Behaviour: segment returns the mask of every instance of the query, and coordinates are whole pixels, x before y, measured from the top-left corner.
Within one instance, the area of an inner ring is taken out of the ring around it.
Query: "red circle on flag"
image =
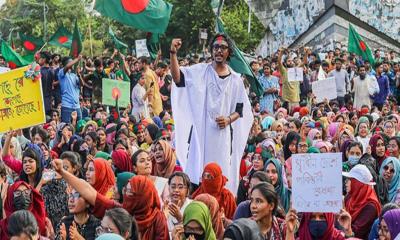
[[[28,41],[24,41],[23,44],[24,48],[30,51],[34,51],[36,47],[36,46],[33,42],[26,40]]]
[[[363,51],[366,51],[366,47],[367,48],[365,43],[363,43],[365,42],[361,40],[359,43],[360,47]]]
[[[58,42],[61,44],[63,44],[68,41],[68,37],[66,36],[61,36],[58,38]]]
[[[130,13],[135,14],[142,12],[148,6],[149,0],[121,0],[122,8],[123,6],[124,10]]]
[[[112,98],[115,99],[115,100],[120,98],[121,94],[121,92],[119,88],[115,87],[112,89]]]

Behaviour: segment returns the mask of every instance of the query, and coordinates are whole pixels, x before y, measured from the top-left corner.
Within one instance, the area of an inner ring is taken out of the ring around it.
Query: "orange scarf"
[[[213,179],[203,179],[200,186],[192,195],[193,198],[203,193],[207,193],[213,196],[218,202],[220,207],[224,209],[225,216],[229,219],[232,219],[236,208],[236,204],[235,199],[233,195],[229,190],[224,187],[228,179],[222,175],[222,171],[220,167],[217,163],[210,163],[205,166],[203,173],[206,172],[210,173]]]
[[[163,164],[159,164],[155,163],[154,174],[156,176],[167,178],[171,176],[175,169],[176,165],[176,156],[174,151],[171,147],[169,143],[163,140],[159,140],[155,145],[160,144],[163,150],[164,154],[164,160]]]
[[[100,158],[97,158],[93,160],[93,164],[95,169],[95,182],[93,186],[96,190],[99,193],[111,199],[112,195],[111,193],[110,195],[110,189],[111,191],[115,184],[115,177],[112,169],[105,160]]]
[[[199,194],[194,200],[203,202],[203,203],[209,208],[212,220],[212,224],[213,228],[218,240],[222,240],[223,239],[224,231],[225,231],[222,220],[222,213],[219,205],[217,201],[214,197],[209,194]]]
[[[123,208],[127,210],[135,219],[138,225],[142,240],[163,239],[168,239],[168,235],[169,237],[167,222],[165,215],[161,212],[160,208],[161,206],[157,191],[154,186],[154,185],[150,179],[144,176],[136,176],[131,178],[129,182],[131,187],[130,193],[124,195]]]

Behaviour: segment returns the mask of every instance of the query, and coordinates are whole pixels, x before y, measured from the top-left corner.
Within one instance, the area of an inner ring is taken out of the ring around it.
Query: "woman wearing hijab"
[[[390,210],[384,214],[380,223],[379,234],[379,239],[382,240],[390,240],[397,239],[397,235],[398,237],[400,233],[400,221],[399,223],[400,215],[400,209],[392,209],[394,210]]]
[[[400,196],[399,192],[400,184],[400,160],[394,157],[387,157],[383,162],[379,172],[381,177],[383,177],[388,184],[388,188],[389,200],[390,202],[399,203],[400,203]]]
[[[126,187],[126,190],[124,195],[123,208],[127,210],[136,220],[140,231],[142,240],[165,239],[169,238],[167,222],[165,215],[162,213],[159,198],[156,190],[151,180],[144,176],[135,176],[130,179]]]
[[[297,133],[293,131],[292,131],[288,133],[285,140],[283,149],[284,155],[284,159],[287,160],[291,155],[296,153],[297,151],[297,147],[298,143],[300,140],[300,135]]]
[[[132,162],[128,153],[125,151],[121,149],[118,150],[114,151],[113,151],[111,156],[115,170],[115,174],[117,174],[123,172],[133,172],[133,169]]]
[[[114,195],[113,199],[118,202],[121,203],[123,202],[123,189],[127,184],[132,177],[136,175],[135,174],[130,172],[123,172],[117,174],[116,186],[117,188],[115,192],[114,190]]]
[[[289,210],[290,206],[290,198],[291,194],[287,187],[284,185],[283,178],[283,174],[282,172],[283,168],[279,160],[275,159],[271,159],[266,162],[265,166],[265,170],[270,178],[272,183],[279,198],[279,202],[286,212]]]
[[[378,134],[376,134],[372,136],[369,142],[369,144],[371,147],[371,154],[375,159],[377,162],[377,166],[379,170],[381,166],[386,157],[386,149],[384,140],[382,136]]]
[[[19,210],[28,210],[34,215],[39,227],[39,234],[45,236],[46,234],[46,212],[43,199],[39,192],[27,183],[22,181],[18,181],[9,187],[4,207],[6,215],[6,218],[0,220],[0,239],[4,240],[8,240],[9,238],[7,231],[8,220],[12,213]]]
[[[154,163],[153,174],[160,177],[169,178],[178,168],[176,167],[178,167],[176,163],[176,155],[174,151],[169,143],[163,140],[158,141],[152,145],[151,152],[154,159]]]
[[[263,239],[260,233],[259,228],[256,222],[253,220],[245,218],[241,218],[241,219],[236,220],[231,224],[228,226],[224,233],[223,238],[223,239],[230,240],[246,240],[250,239],[255,240],[261,240]]]
[[[181,234],[174,234],[174,232],[182,232],[183,229],[184,239],[193,239],[215,240],[217,239],[212,225],[212,221],[209,210],[205,204],[201,202],[197,201],[192,201],[186,208],[184,212],[183,218],[183,227],[178,225],[173,233],[173,237]],[[180,238],[172,238],[175,239],[182,239]],[[189,237],[192,236],[192,238]]]
[[[88,168],[86,174],[86,181],[95,188],[97,192],[106,197],[110,199],[113,197],[113,193],[115,181],[114,173],[109,165],[105,160],[100,158],[97,158],[92,161],[89,161]]]
[[[327,240],[344,240],[345,236],[342,235],[343,233],[335,228],[335,213],[303,213],[299,227],[297,240],[312,240],[316,239]],[[296,215],[293,215],[294,217],[292,222],[288,221],[289,217],[286,217],[287,227],[288,231],[287,232],[288,237],[294,238],[294,231],[289,231],[295,227],[289,226],[293,223],[296,224]],[[350,222],[351,219],[346,212],[346,221]],[[351,227],[347,231],[350,236],[352,232]],[[339,217],[339,223],[343,222]],[[289,212],[288,216],[293,213]]]
[[[369,144],[370,138],[370,123],[367,117],[364,116],[360,118],[355,130],[356,141],[360,142],[363,146],[363,153],[367,152],[368,142]]]
[[[315,128],[311,129],[308,133],[307,138],[312,141],[312,142],[314,146],[316,142],[322,140],[322,134],[318,129]]]
[[[215,197],[219,204],[222,209],[223,207],[226,218],[231,219],[233,216],[236,209],[235,196],[224,186],[228,180],[225,176],[222,175],[222,171],[220,166],[216,163],[208,163],[205,167],[202,175],[202,179],[200,187],[192,194],[193,199],[194,198],[203,193],[207,193]]]
[[[380,214],[381,208],[378,198],[374,190],[371,186],[375,185],[373,178],[367,167],[361,164],[358,164],[347,173],[343,171],[342,175],[346,177],[346,190],[347,194],[345,198],[345,209],[351,216],[351,226],[354,233],[355,237],[363,239],[368,238],[368,234],[374,221],[378,216]]]
[[[216,199],[212,196],[208,194],[200,194],[193,200],[203,202],[208,208],[210,210],[210,214],[211,216],[213,229],[215,233],[218,240],[222,240],[224,235],[224,225],[222,219],[222,212]]]

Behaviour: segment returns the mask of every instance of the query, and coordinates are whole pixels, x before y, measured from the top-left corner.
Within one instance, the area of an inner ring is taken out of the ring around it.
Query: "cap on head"
[[[364,184],[370,185],[374,185],[377,183],[373,182],[373,177],[372,175],[366,166],[361,164],[358,164],[351,169],[350,172],[342,172],[342,175],[347,178],[353,178]]]

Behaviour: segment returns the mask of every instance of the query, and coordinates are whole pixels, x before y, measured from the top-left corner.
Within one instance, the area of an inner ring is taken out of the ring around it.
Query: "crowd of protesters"
[[[375,62],[371,63],[338,48],[325,54],[325,58],[308,48],[289,50],[283,48],[273,55],[252,61],[250,65],[264,92],[261,97],[250,91],[250,81],[242,77],[251,104],[254,120],[249,134],[241,136],[248,140],[239,167],[240,182],[234,192],[226,186],[228,181],[219,164],[212,162],[197,170],[201,178],[199,186],[189,177],[176,153],[175,123],[171,103],[171,90],[175,84],[168,61],[159,54],[154,62],[145,57],[136,58],[114,51],[111,57],[80,57],[73,59],[44,51],[38,54],[37,62],[41,67],[42,87],[47,120],[44,124],[20,130],[11,130],[1,137],[0,188],[0,239],[140,239],[144,240],[161,239],[221,240],[226,239],[343,239],[347,238],[391,240],[397,237],[400,231],[400,116],[397,102],[400,101],[400,63],[394,52],[384,54],[379,50],[375,50]],[[343,170],[343,209],[337,213],[301,213],[291,207],[292,155],[299,153],[315,153],[342,152]],[[130,82],[131,104],[125,109],[101,104],[103,77]],[[337,99],[316,102],[311,86],[321,76],[335,78],[337,89]],[[224,35],[228,47],[212,41],[210,48],[211,57],[203,58],[196,56],[178,59],[180,67],[190,68],[199,63],[211,63],[215,54],[229,51],[230,40]],[[302,67],[304,72],[302,82],[288,81],[287,68]],[[174,48],[169,54],[177,54]]]

